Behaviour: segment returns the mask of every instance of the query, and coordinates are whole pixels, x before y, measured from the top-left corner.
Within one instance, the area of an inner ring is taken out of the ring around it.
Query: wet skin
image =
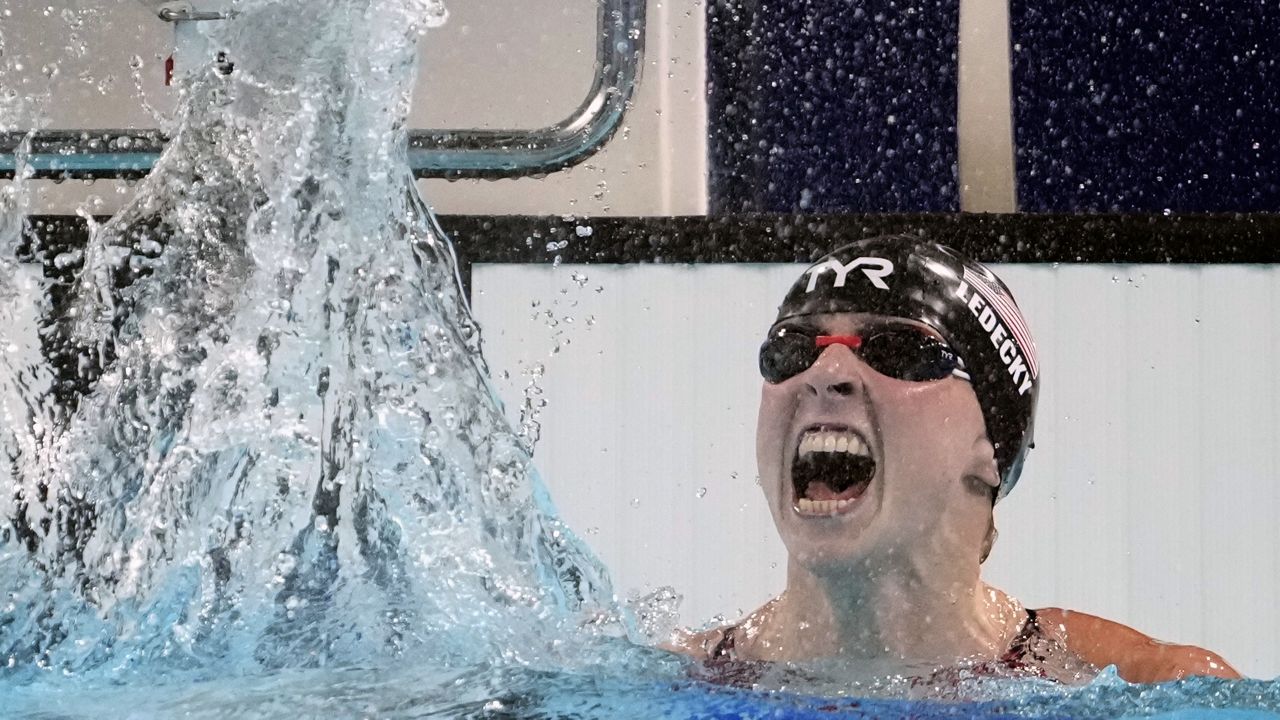
[[[757,459],[762,486],[775,523],[792,560],[820,573],[848,570],[853,564],[902,556],[922,543],[950,545],[967,554],[975,554],[986,535],[991,509],[991,493],[999,482],[993,449],[986,436],[984,419],[970,383],[957,377],[919,382],[899,380],[872,370],[846,345],[826,347],[812,367],[777,384],[763,383],[757,430]],[[870,486],[850,509],[833,517],[812,517],[797,511],[791,470],[803,432],[811,428],[849,429],[863,438],[876,464]],[[932,329],[912,321],[857,314],[805,316],[799,323],[828,335],[855,335],[890,323],[911,325],[936,336]]]

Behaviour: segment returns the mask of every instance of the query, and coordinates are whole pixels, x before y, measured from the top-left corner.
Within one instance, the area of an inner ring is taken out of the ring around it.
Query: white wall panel
[[[1275,608],[1280,572],[1280,492],[1280,387],[1274,366],[1280,354],[1280,268],[1269,266],[1098,266],[1000,266],[1029,318],[1045,368],[1036,443],[1020,485],[996,510],[1001,536],[985,569],[988,579],[1034,606],[1058,605],[1110,617],[1166,640],[1204,644],[1255,676],[1280,675],[1280,617]],[[502,391],[518,408],[524,367],[545,363],[542,385],[550,401],[536,458],[563,512],[607,561],[624,593],[670,584],[685,595],[684,620],[692,624],[749,610],[781,589],[785,557],[755,483],[754,430],[759,384],[754,355],[779,299],[800,268],[789,266],[489,266],[474,268],[475,309],[485,329],[487,355],[494,372],[510,371]],[[572,343],[551,354],[558,338]],[[547,309],[559,324],[547,327]]]
[[[1017,209],[1014,155],[1008,0],[961,0],[959,4],[959,32],[957,52],[957,112],[956,116],[957,164],[960,210],[967,212],[1013,212]]]
[[[535,457],[567,519],[614,569],[620,592],[631,593],[670,583],[685,595],[688,615],[700,619],[750,609],[781,587],[784,555],[773,539],[772,524],[755,482],[754,430],[758,383],[752,367],[760,328],[774,313],[772,301],[761,301],[761,282],[778,291],[790,283],[791,269],[758,270],[743,277],[738,267],[708,266],[696,273],[679,267],[570,267],[478,266],[473,269],[474,307],[484,326],[487,358],[496,375],[508,370],[510,378],[500,382],[514,416],[532,365],[546,364],[542,384],[550,403],[543,416],[543,436]],[[557,333],[567,327],[572,343],[553,355]],[[548,310],[559,324],[548,328]]]

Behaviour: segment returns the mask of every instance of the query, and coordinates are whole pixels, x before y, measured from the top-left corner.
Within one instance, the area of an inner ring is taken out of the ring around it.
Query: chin
[[[814,538],[809,533],[793,531],[783,538],[790,560],[818,575],[838,574],[865,567],[875,554],[869,538],[862,537],[852,538]]]

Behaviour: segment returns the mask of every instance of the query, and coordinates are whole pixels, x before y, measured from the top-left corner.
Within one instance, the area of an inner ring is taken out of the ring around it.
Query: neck
[[[965,658],[995,659],[1004,652],[1026,616],[1017,601],[980,581],[978,563],[955,563],[953,557],[947,561],[861,562],[855,567],[818,571],[792,560],[789,566],[787,590],[760,619],[757,642],[762,656],[778,660],[830,657],[877,660],[904,664],[950,662]]]

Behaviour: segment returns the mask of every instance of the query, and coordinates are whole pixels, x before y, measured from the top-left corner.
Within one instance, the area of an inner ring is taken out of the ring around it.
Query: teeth
[[[795,507],[800,513],[811,515],[833,515],[841,513],[855,503],[857,499],[825,500],[810,500],[806,498],[799,498]]]
[[[870,456],[869,450],[859,436],[852,432],[838,431],[810,431],[803,435],[799,444],[798,452],[801,456],[817,452],[834,452],[847,453],[860,456]]]

